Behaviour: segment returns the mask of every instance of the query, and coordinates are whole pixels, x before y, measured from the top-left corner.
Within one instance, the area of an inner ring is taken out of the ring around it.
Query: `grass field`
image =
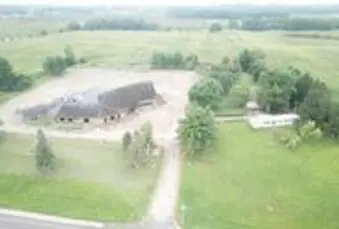
[[[4,19],[0,20],[0,40],[1,40],[7,37],[13,38],[21,40],[24,39],[25,41],[29,37],[37,37],[41,36],[41,31],[45,31],[48,33],[56,33],[60,29],[66,28],[66,23],[61,21],[48,19],[45,18],[44,20],[25,18],[20,19],[20,18],[15,19],[14,17],[10,19]]]
[[[216,151],[205,157],[199,159],[195,162],[186,162],[182,179],[181,198],[181,206],[187,206],[182,215],[183,228],[196,229],[205,228],[222,229],[226,228],[239,229],[303,229],[318,228],[335,229],[339,227],[339,222],[337,217],[339,213],[339,184],[337,176],[339,169],[339,157],[338,144],[331,142],[320,142],[305,146],[293,153],[283,148],[275,139],[270,131],[257,131],[251,130],[244,124],[222,124],[220,128],[219,143]]]
[[[57,164],[58,169],[55,177],[46,179],[38,175],[35,168],[34,152],[35,140],[34,136],[18,135],[9,135],[6,141],[0,145],[0,206],[60,215],[75,218],[81,218],[99,220],[129,221],[139,218],[144,214],[157,176],[158,165],[151,169],[137,170],[127,169],[120,147],[116,143],[76,140],[56,140],[51,143],[55,154],[58,159]]]
[[[37,38],[32,41],[26,40],[0,45],[0,53],[5,53],[7,58],[11,61],[17,70],[21,72],[34,73],[41,70],[41,65],[45,56],[52,55],[61,54],[66,44],[70,44],[78,55],[90,58],[89,65],[107,67],[129,67],[137,65],[148,65],[151,54],[155,50],[174,51],[181,50],[186,53],[195,53],[199,55],[204,62],[215,62],[220,60],[224,56],[230,56],[234,55],[241,49],[246,47],[253,48],[259,48],[265,51],[269,65],[276,67],[285,67],[289,65],[293,65],[309,71],[322,78],[327,81],[330,85],[339,85],[339,77],[337,77],[339,67],[336,62],[339,51],[338,41],[304,39],[287,37],[283,35],[283,32],[264,32],[260,33],[237,31],[226,31],[219,33],[212,34],[205,31],[180,32],[176,31],[170,32],[126,32],[112,31],[110,32],[78,32],[59,34],[55,34],[45,37]]]

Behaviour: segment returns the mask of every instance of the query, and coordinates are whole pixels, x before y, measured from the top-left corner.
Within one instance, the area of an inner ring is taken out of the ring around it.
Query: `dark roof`
[[[88,105],[73,103],[65,103],[60,106],[59,110],[56,115],[56,118],[62,118],[60,117],[66,118],[70,117],[75,118],[81,118],[98,117],[100,112],[100,107],[98,104]]]
[[[99,117],[103,115],[109,115],[118,112],[125,111],[129,109],[136,108],[143,105],[143,104],[155,99],[156,95],[156,91],[152,81],[145,81],[124,86],[99,94],[98,89],[92,89],[85,92],[79,101],[71,101],[65,102],[63,98],[56,99],[49,104],[43,104],[20,110],[21,114],[26,118],[32,118],[44,116],[59,118],[64,117],[80,118]]]
[[[49,110],[53,108],[56,105],[53,103],[49,104],[43,104],[34,106],[20,110],[21,114],[25,117],[23,118],[34,118],[42,116],[46,116],[49,114]]]
[[[134,108],[138,107],[143,101],[152,100],[156,97],[156,92],[152,81],[146,81],[132,84],[115,89],[102,93],[99,97],[99,102],[103,107],[107,111],[114,112],[127,109]]]

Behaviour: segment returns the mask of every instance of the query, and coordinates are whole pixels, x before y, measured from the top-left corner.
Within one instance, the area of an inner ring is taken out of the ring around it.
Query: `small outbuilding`
[[[252,101],[248,101],[246,104],[246,112],[248,116],[251,116],[260,114],[260,106],[256,103],[258,102]]]
[[[286,126],[293,125],[294,122],[300,118],[297,114],[290,113],[292,114],[284,114],[272,115],[264,114],[256,116],[250,117],[248,121],[251,127],[255,129],[268,128]]]

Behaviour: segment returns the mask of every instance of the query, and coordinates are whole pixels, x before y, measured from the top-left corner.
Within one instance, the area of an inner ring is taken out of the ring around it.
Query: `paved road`
[[[29,218],[14,216],[12,216],[0,214],[0,228],[3,229],[91,229],[100,228],[98,227],[90,226],[78,225],[74,225],[62,223],[40,220]]]

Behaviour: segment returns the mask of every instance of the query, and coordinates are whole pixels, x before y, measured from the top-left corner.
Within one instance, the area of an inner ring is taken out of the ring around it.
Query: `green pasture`
[[[45,178],[38,174],[35,168],[34,150],[35,140],[34,136],[11,134],[7,136],[6,141],[0,144],[0,206],[5,207],[59,215],[67,217],[109,221],[129,221],[137,219],[144,215],[155,183],[159,166],[155,164],[154,168],[133,170],[128,168],[119,144],[112,142],[81,140],[52,140],[51,144],[57,159],[57,171],[54,177]]]
[[[221,124],[217,149],[194,161],[186,161],[182,179],[181,198],[181,220],[184,228],[197,229],[209,228],[220,229],[228,228],[237,229],[303,229],[318,228],[335,229],[339,227],[337,217],[339,213],[339,183],[337,177],[339,170],[339,158],[338,143],[326,141],[315,142],[304,146],[295,152],[285,149],[277,140],[272,130],[264,131],[251,130],[245,123],[235,124]]]

